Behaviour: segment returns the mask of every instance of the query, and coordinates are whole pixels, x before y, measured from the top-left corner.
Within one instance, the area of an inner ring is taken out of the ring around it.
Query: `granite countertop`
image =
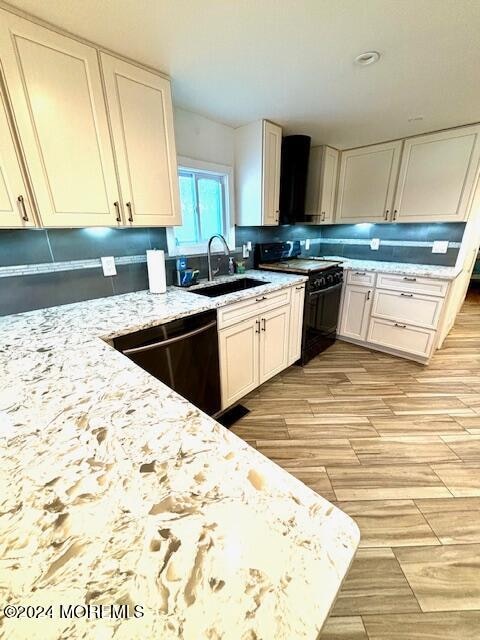
[[[345,269],[350,269],[370,271],[385,273],[396,273],[421,277],[422,276],[440,279],[453,280],[461,273],[462,267],[451,267],[435,265],[416,264],[368,260],[351,259],[338,256],[324,255],[322,259],[341,261]]]
[[[302,276],[255,272],[250,275],[270,281],[261,287],[212,299],[174,288],[156,297],[145,291],[0,318],[0,442],[2,447],[0,541],[0,580],[4,604],[53,605],[53,619],[3,619],[2,637],[10,638],[160,639],[228,640],[317,638],[359,543],[359,529],[349,517],[101,340],[304,281]],[[90,604],[143,605],[143,618],[59,619],[60,605]]]

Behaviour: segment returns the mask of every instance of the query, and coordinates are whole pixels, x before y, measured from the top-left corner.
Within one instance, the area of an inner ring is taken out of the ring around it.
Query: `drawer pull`
[[[303,290],[304,287],[302,286],[296,286],[296,290]]]
[[[410,277],[404,276],[403,280],[404,279],[406,281],[416,282],[417,278],[413,277]]]
[[[361,276],[365,276],[366,274],[366,272],[355,272],[355,275]]]
[[[394,323],[394,326],[405,329],[406,327],[407,326],[402,324],[396,323]]]
[[[262,296],[264,297],[256,298],[256,302],[260,302],[267,299],[267,297],[266,296]]]
[[[413,294],[401,293],[400,294],[401,296],[406,297],[413,297]]]

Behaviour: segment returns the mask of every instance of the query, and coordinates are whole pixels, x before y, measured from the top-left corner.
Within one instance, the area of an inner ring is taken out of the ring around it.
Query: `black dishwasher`
[[[221,401],[216,310],[202,313],[186,317],[114,339],[114,347],[146,371],[173,389],[207,414],[214,415],[221,411]]]

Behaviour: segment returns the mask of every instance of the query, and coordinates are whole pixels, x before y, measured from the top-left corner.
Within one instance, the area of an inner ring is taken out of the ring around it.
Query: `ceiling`
[[[280,123],[288,133],[311,134],[314,144],[326,143],[341,149],[472,122],[480,121],[480,0],[208,0],[27,0],[12,0],[12,4],[52,23],[113,50],[164,71],[172,77],[175,104],[235,127],[263,117]],[[378,50],[382,57],[377,64],[367,67],[356,66],[353,61],[358,54],[369,50]],[[409,118],[423,115],[423,119],[409,122]]]

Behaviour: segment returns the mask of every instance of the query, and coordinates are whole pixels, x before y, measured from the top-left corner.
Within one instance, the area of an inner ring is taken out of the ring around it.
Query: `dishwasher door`
[[[221,411],[221,398],[216,311],[208,311],[114,339],[114,347],[146,371],[173,389],[207,414],[213,415]]]

